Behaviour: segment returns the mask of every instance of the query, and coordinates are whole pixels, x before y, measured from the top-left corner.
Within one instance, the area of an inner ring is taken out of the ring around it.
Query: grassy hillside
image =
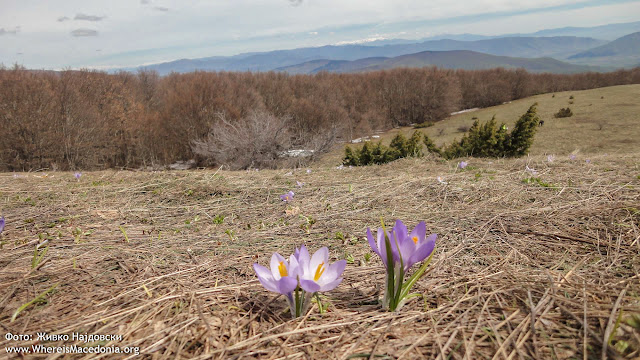
[[[545,122],[543,126],[538,128],[530,153],[534,155],[552,154],[559,155],[567,155],[571,153],[594,154],[619,154],[640,153],[640,104],[637,100],[640,96],[640,85],[627,85],[580,91],[559,92],[554,94],[544,94],[514,101],[507,104],[455,115],[428,128],[422,129],[437,145],[449,144],[455,139],[460,139],[464,134],[457,129],[471,126],[474,122],[473,117],[477,117],[481,122],[489,121],[494,114],[498,123],[505,122],[510,129],[522,114],[534,103],[538,103],[538,116]],[[321,161],[328,163],[339,163],[343,153],[341,145]],[[399,130],[409,137],[414,129],[407,127],[380,134],[382,139],[386,144]],[[553,116],[559,109],[570,107],[574,115],[571,117],[558,119]]]
[[[86,172],[78,182],[71,173],[0,174],[0,207],[8,223],[0,237],[0,320],[6,333],[104,334],[123,335],[123,340],[98,343],[107,346],[137,346],[145,357],[162,359],[191,358],[361,358],[370,354],[377,357],[434,358],[440,353],[453,359],[498,357],[519,354],[524,358],[582,358],[586,347],[590,358],[601,358],[602,344],[623,308],[622,321],[640,311],[639,246],[640,163],[637,155],[592,157],[590,163],[563,158],[549,164],[544,156],[512,160],[473,159],[466,171],[456,171],[455,162],[442,162],[431,159],[401,160],[388,165],[338,170],[333,167],[313,167],[310,175],[302,170],[235,172],[208,170],[180,172]],[[377,302],[384,279],[383,263],[370,250],[364,234],[367,227],[377,227],[381,216],[389,223],[399,217],[411,227],[423,219],[429,231],[439,234],[433,260],[425,277],[413,289],[419,295],[397,313],[383,312]],[[287,255],[304,242],[312,251],[329,245],[332,260],[349,258],[342,285],[321,297],[327,311],[320,315],[316,303],[304,318],[291,319],[283,299],[261,287],[251,266],[255,261],[266,266],[273,251]],[[608,359],[627,341],[627,355],[639,348],[636,340],[640,333],[624,323],[613,334]],[[34,263],[35,246],[48,239],[48,252]],[[297,193],[289,206],[277,197],[291,188]],[[9,341],[2,337],[0,346],[30,346],[34,341]],[[526,181],[525,165],[537,169],[539,181]],[[78,341],[55,340],[43,343],[49,346],[84,345]],[[295,180],[304,182],[303,188],[295,188]],[[13,322],[9,319],[26,303]]]

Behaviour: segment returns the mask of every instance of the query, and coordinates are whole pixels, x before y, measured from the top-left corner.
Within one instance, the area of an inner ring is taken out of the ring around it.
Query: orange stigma
[[[287,268],[283,261],[280,261],[278,268],[279,272],[282,277],[287,276],[288,276]]]
[[[418,237],[417,236],[413,236],[412,239],[415,245],[416,243],[417,245],[418,239]]]
[[[323,262],[319,264],[315,273],[314,280],[314,281],[318,281],[321,276],[325,270],[324,266],[324,262]]]

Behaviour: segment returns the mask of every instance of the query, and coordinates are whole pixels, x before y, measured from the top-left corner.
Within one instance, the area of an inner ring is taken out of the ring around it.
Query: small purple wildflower
[[[0,217],[0,234],[1,234],[5,226],[5,220],[4,216],[2,217]]]
[[[588,165],[589,163],[590,165],[591,161],[590,159],[586,159],[585,161]]]
[[[570,160],[572,161],[576,160],[576,155],[574,154],[570,154],[569,157]]]
[[[296,180],[296,185],[298,188],[302,188],[304,184],[303,182],[297,181]]]
[[[460,161],[458,164],[458,168],[461,169],[463,169],[467,167],[468,165],[468,163],[464,161]]]
[[[553,155],[548,155],[547,157],[547,161],[550,163],[554,162],[555,158],[555,156]]]
[[[306,172],[308,174],[309,174],[313,171],[311,169],[307,169]]]
[[[537,172],[535,169],[528,167],[528,164],[525,169],[525,171],[532,175],[533,176],[537,176],[538,173]]]
[[[285,202],[289,202],[293,200],[294,196],[294,192],[293,191],[289,191],[288,193],[281,195],[280,194],[280,199]]]
[[[412,286],[425,271],[431,259],[435,246],[437,234],[426,235],[426,222],[420,222],[410,233],[402,221],[397,220],[393,228],[387,231],[383,225],[378,230],[375,238],[368,227],[366,233],[370,247],[383,261],[387,273],[385,295],[382,303],[383,307],[396,312],[406,301]],[[413,265],[427,259],[405,282],[404,276]]]
[[[76,172],[75,171],[74,176],[77,180],[81,180],[80,179],[82,175],[80,172]]]

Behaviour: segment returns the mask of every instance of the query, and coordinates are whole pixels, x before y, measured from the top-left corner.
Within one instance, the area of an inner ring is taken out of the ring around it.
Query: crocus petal
[[[422,261],[428,257],[434,250],[435,244],[437,238],[437,234],[432,234],[423,242],[419,246],[408,260],[409,260],[405,265],[405,271],[409,270],[410,267],[414,264]]]
[[[267,268],[256,263],[253,267],[260,282],[267,290],[275,292],[279,292],[276,282],[273,278],[272,274]]]
[[[5,226],[5,219],[6,218],[2,217],[0,219],[0,233],[2,232]]]
[[[298,279],[297,278],[302,275],[302,270],[299,264],[298,259],[294,256],[296,255],[290,255],[289,265],[288,270],[288,276]]]
[[[414,229],[413,229],[409,235],[410,239],[413,239],[414,236],[418,238],[418,244],[422,243],[424,241],[426,234],[426,224],[423,220],[422,222],[418,223]]]
[[[270,263],[271,271],[273,276],[275,280],[279,280],[281,277],[279,270],[279,268],[280,262],[284,262],[288,269],[288,265],[285,258],[276,252],[272,255]]]
[[[320,290],[320,285],[314,281],[312,280],[302,279],[301,278],[300,283],[301,288],[310,293],[312,293],[316,292]]]
[[[278,290],[281,294],[285,294],[285,295],[293,291],[294,291],[298,284],[298,280],[295,278],[289,276],[285,276],[280,279],[277,284]]]
[[[381,257],[380,250],[379,252],[378,246],[375,239],[372,234],[369,228],[367,228],[367,232],[366,233],[369,244],[372,249],[377,255]]]
[[[346,260],[340,260],[328,266],[322,276],[320,283],[323,284],[333,281],[337,278],[341,276],[346,266]]]
[[[298,273],[299,276],[303,278],[309,278],[310,276],[309,263],[310,265],[310,255],[307,249],[303,244],[300,249],[298,259],[298,263],[300,267],[300,271]]]
[[[338,286],[341,282],[343,279],[341,278],[339,278],[335,280],[328,283],[324,284],[320,287],[319,291],[328,291],[332,290]]]
[[[384,237],[384,232],[382,228],[379,228],[378,231],[377,236],[377,240],[379,252],[379,254],[386,268],[388,266],[387,261],[387,254]]]
[[[311,258],[310,264],[309,265],[309,269],[312,273],[314,276],[316,271],[321,264],[325,264],[322,266],[328,266],[329,264],[328,265],[329,252],[327,247],[323,247],[315,252]]]
[[[408,230],[404,223],[400,220],[397,220],[393,228],[393,231],[395,235],[396,235],[398,240],[406,238],[408,234]]]

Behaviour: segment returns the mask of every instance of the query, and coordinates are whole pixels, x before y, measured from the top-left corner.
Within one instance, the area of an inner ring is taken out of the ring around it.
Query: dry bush
[[[245,169],[254,167],[263,168],[275,168],[282,152],[290,148],[290,134],[287,123],[289,119],[284,117],[277,117],[263,110],[254,110],[244,117],[236,121],[227,118],[225,113],[217,113],[218,120],[211,129],[205,140],[192,140],[192,147],[195,154],[205,157],[215,164],[223,164],[232,169]]]

